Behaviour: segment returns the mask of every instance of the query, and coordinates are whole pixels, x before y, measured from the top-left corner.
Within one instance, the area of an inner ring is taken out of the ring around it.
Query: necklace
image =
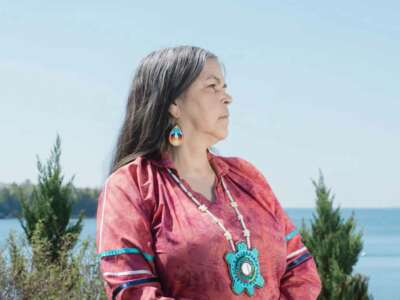
[[[169,173],[182,189],[195,204],[200,211],[209,215],[214,223],[218,225],[223,231],[225,237],[229,243],[232,249],[232,252],[227,252],[224,257],[227,264],[232,284],[231,283],[231,288],[235,294],[239,295],[245,290],[248,296],[254,296],[254,287],[263,287],[265,282],[263,277],[260,272],[258,257],[259,254],[256,248],[251,248],[250,237],[250,232],[245,225],[243,215],[240,214],[237,203],[233,198],[224,181],[223,176],[221,176],[221,182],[232,206],[243,229],[243,234],[246,241],[238,241],[234,243],[231,233],[226,229],[221,220],[209,211],[206,205],[200,203],[193,195],[183,184],[179,178],[168,168],[167,169]]]

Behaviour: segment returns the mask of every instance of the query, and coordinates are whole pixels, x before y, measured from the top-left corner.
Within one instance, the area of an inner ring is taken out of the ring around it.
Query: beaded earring
[[[174,146],[179,146],[182,144],[183,140],[183,133],[180,127],[176,124],[171,130],[169,134],[169,143],[173,145]]]

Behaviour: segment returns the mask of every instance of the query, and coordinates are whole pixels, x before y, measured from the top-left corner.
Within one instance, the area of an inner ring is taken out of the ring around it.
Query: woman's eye
[[[207,86],[210,87],[214,89],[216,89],[217,85],[215,84],[211,84]]]
[[[211,84],[207,86],[210,87],[214,89],[215,89],[219,86],[215,83]],[[226,89],[227,87],[227,86],[225,83],[222,87],[222,89]]]

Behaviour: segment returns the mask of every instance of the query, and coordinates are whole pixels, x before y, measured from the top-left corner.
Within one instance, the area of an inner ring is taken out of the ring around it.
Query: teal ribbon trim
[[[110,256],[114,256],[124,254],[139,254],[143,255],[146,260],[151,261],[154,259],[154,256],[140,250],[141,249],[135,248],[122,248],[118,249],[115,249],[102,252],[98,254],[98,258],[106,257]]]
[[[298,229],[294,229],[294,230],[287,235],[286,234],[285,240],[287,241],[293,238],[295,235],[299,233]]]

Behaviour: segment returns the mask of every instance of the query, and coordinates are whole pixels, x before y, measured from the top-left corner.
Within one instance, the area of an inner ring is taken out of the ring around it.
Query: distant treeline
[[[16,191],[18,188],[22,189],[25,195],[29,195],[32,193],[34,186],[28,179],[24,183],[20,184],[13,183],[11,184],[4,184],[0,183],[0,219],[5,218],[16,218],[19,214],[21,209]],[[91,218],[96,216],[97,202],[99,191],[98,189],[88,188],[75,188],[74,200],[74,204],[72,210],[72,217],[78,217],[80,210],[84,212],[85,217]]]

